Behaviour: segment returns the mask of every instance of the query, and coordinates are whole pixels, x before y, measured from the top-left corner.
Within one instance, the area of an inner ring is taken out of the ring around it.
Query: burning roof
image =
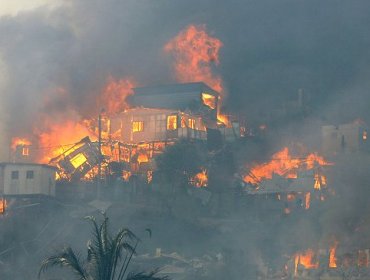
[[[202,82],[194,82],[192,83],[186,83],[167,85],[148,87],[134,88],[135,93],[131,98],[131,104],[135,106],[142,106],[148,108],[159,108],[183,110],[187,109],[193,111],[199,111],[202,107],[202,99],[206,94],[209,99],[213,98],[214,102],[213,106],[208,106],[207,108],[212,110],[217,108],[217,101],[220,94]]]

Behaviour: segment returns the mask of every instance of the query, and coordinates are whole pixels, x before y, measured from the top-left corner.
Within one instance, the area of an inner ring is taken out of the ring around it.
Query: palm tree
[[[83,280],[156,280],[169,279],[166,277],[156,277],[157,270],[147,273],[142,272],[136,273],[126,273],[132,258],[136,251],[137,246],[140,240],[128,229],[124,228],[118,231],[115,236],[111,236],[108,231],[108,217],[103,213],[104,219],[99,226],[94,216],[89,216],[85,218],[92,223],[93,232],[93,238],[87,242],[87,256],[86,260],[82,260],[80,255],[74,251],[70,246],[66,247],[59,252],[45,259],[42,263],[39,272],[39,276],[51,267],[56,266],[69,268],[75,274],[76,279]],[[134,246],[130,245],[134,242]]]

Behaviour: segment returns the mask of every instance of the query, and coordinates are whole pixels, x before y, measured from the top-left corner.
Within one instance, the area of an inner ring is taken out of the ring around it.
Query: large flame
[[[177,79],[182,82],[187,82],[202,81],[218,92],[223,92],[222,80],[220,77],[213,74],[211,66],[213,64],[219,64],[219,51],[222,46],[222,42],[218,39],[207,34],[206,29],[204,25],[191,25],[179,33],[176,37],[172,39],[165,45],[164,50],[172,54],[175,59],[174,66]]]
[[[96,139],[96,136],[85,126],[79,122],[77,122],[70,120],[68,120],[62,123],[49,124],[48,128],[43,131],[39,133],[39,147],[41,156],[39,162],[43,163],[47,163],[53,158],[61,154],[73,144],[79,142],[83,138],[87,136],[93,139]]]
[[[98,123],[94,118],[84,119],[80,113],[73,109],[72,102],[68,92],[63,89],[59,88],[52,91],[43,101],[45,110],[40,116],[38,123],[34,125],[33,133],[38,143],[33,143],[37,151],[37,162],[42,163],[47,163],[53,158],[61,154],[73,144],[78,142],[84,137],[89,136],[93,141],[97,139]],[[101,110],[103,107],[107,113],[111,114],[120,112],[128,108],[126,98],[133,93],[132,88],[137,85],[133,78],[128,78],[116,79],[109,77],[105,86],[97,100]],[[12,145],[13,151],[17,145],[30,145],[31,143],[28,139],[18,138],[13,138]],[[62,112],[53,110],[54,106],[62,102],[66,103],[66,110]],[[104,131],[102,131],[103,138],[105,136],[106,126],[104,121]],[[93,109],[90,113],[93,113]]]
[[[103,91],[99,101],[99,105],[106,110],[109,114],[121,112],[129,107],[129,106],[126,100],[127,97],[133,94],[132,88],[133,88],[137,85],[133,78],[124,78],[119,80],[109,77],[106,85]]]
[[[11,146],[12,150],[15,150],[17,146],[28,146],[32,144],[32,142],[28,139],[27,138],[13,137],[11,141]]]
[[[289,178],[297,178],[297,172],[299,168],[304,168],[307,170],[311,170],[317,165],[321,166],[324,165],[329,165],[330,163],[326,162],[324,158],[320,156],[315,153],[312,153],[305,157],[301,158],[296,158],[292,157],[287,146],[280,151],[274,154],[269,162],[254,166],[250,171],[249,174],[244,177],[245,182],[253,184],[257,184],[263,180],[272,178],[273,174],[277,174],[284,177]]]
[[[204,25],[189,25],[186,29],[182,31],[165,45],[164,50],[167,52],[172,54],[174,58],[174,66],[176,74],[176,78],[181,82],[195,82],[202,81],[221,94],[218,102],[217,117],[218,121],[230,127],[230,122],[228,117],[221,113],[221,105],[225,94],[221,77],[212,73],[212,65],[219,65],[219,51],[223,44],[219,39],[208,34]]]

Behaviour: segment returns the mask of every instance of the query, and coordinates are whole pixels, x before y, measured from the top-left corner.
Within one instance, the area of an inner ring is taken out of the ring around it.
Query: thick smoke
[[[190,24],[205,24],[213,36],[220,38],[224,45],[221,51],[219,68],[229,93],[229,107],[245,112],[251,120],[258,120],[268,111],[290,98],[295,98],[299,88],[304,88],[309,92],[320,116],[326,118],[324,110],[340,96],[345,95],[344,100],[351,96],[353,88],[365,93],[369,86],[363,83],[368,73],[367,65],[369,36],[367,32],[369,4],[364,1],[334,5],[330,2],[314,1],[234,1],[216,4],[209,1],[111,1],[68,1],[62,6],[52,9],[45,7],[11,16],[3,16],[0,20],[1,39],[0,48],[9,73],[7,86],[5,90],[8,110],[19,112],[12,119],[10,126],[14,132],[23,132],[29,128],[39,112],[43,98],[51,94],[55,88],[62,87],[71,94],[73,105],[84,115],[93,114],[92,105],[96,106],[96,98],[101,92],[109,76],[120,78],[128,76],[136,78],[142,85],[159,84],[172,82],[170,57],[163,53],[163,46],[181,30]],[[19,105],[23,108],[22,113],[18,111]]]
[[[130,0],[123,1],[111,0],[70,0],[55,8],[42,7],[12,16],[0,17],[0,91],[1,104],[0,117],[0,146],[7,147],[10,137],[34,132],[47,116],[58,121],[64,118],[82,118],[96,116],[99,111],[97,102],[109,79],[120,80],[131,76],[141,86],[176,82],[173,75],[172,58],[163,51],[163,47],[182,30],[191,24],[200,25],[205,24],[208,32],[223,43],[217,68],[228,93],[228,108],[246,115],[249,123],[259,125],[268,121],[268,127],[278,128],[267,148],[275,152],[283,146],[302,139],[310,146],[318,148],[320,138],[320,125],[346,123],[358,118],[370,121],[368,106],[370,100],[368,79],[370,72],[368,67],[370,38],[368,27],[370,23],[370,1],[274,0],[233,0],[229,1],[199,0],[178,1],[174,0],[144,1]],[[339,202],[327,202],[317,223],[313,213],[311,219],[300,220],[293,218],[280,227],[272,216],[265,226],[266,219],[254,224],[255,220],[241,212],[240,216],[245,220],[237,233],[215,236],[211,240],[221,250],[242,248],[246,255],[239,258],[245,260],[258,259],[269,250],[272,263],[283,245],[295,240],[292,248],[284,249],[290,253],[305,249],[317,243],[316,237],[328,238],[336,231],[348,236],[356,226],[360,227],[366,222],[356,202],[361,198],[360,203],[366,213],[368,207],[366,202],[368,181],[365,168],[352,170],[346,168],[353,163],[345,161],[334,170],[344,182],[337,182]],[[287,101],[297,100],[298,89],[303,89],[310,97],[311,111],[297,117],[276,113],[282,111]],[[256,149],[248,154],[257,158],[267,151],[256,144]],[[0,158],[5,159],[9,152],[2,148]],[[263,270],[265,265],[262,261],[258,270]],[[352,191],[347,188],[354,185],[358,186]],[[354,215],[360,218],[353,222]],[[270,234],[276,230],[276,237]]]
[[[0,144],[2,147],[8,147],[10,143],[8,138],[6,137],[8,134],[7,128],[9,112],[7,109],[7,106],[1,106],[0,109],[0,117],[1,121],[0,128],[0,134],[4,136],[0,138]],[[4,103],[2,104],[6,103],[4,101],[8,98],[6,94],[8,75],[7,67],[6,66],[3,60],[0,51],[0,96]],[[0,151],[0,160],[7,160],[8,156],[7,150],[6,148],[2,148]]]

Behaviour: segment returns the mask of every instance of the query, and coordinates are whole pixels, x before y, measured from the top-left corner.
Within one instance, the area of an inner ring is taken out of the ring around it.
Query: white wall
[[[28,165],[26,164],[6,164],[3,167],[4,193],[6,195],[17,195],[38,194],[42,194],[46,195],[55,196],[55,170],[41,165],[33,164]],[[19,177],[18,179],[12,179],[11,177],[12,171],[18,171]],[[32,179],[26,177],[27,171],[33,171],[34,175]]]

